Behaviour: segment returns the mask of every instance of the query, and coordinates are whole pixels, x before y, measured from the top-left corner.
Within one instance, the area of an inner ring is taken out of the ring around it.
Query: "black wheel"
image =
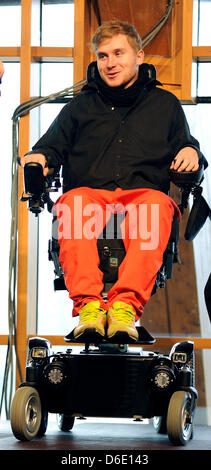
[[[178,445],[186,445],[188,441],[192,438],[193,430],[193,426],[191,412],[191,398],[190,394],[184,391],[176,391],[172,396],[169,403],[167,418],[167,430],[169,439],[173,444]]]
[[[63,414],[57,414],[57,423],[60,430],[66,432],[70,431],[73,427],[75,419],[75,417]]]
[[[167,434],[167,427],[166,416],[155,416],[153,419],[153,426],[155,430],[158,434]]]
[[[27,386],[18,389],[15,394],[12,403],[10,420],[13,433],[16,438],[23,441],[33,439],[38,433],[40,428],[41,422],[41,404],[39,395],[36,389],[32,387]]]

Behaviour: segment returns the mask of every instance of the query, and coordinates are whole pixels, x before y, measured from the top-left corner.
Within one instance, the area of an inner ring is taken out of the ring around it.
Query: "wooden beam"
[[[152,345],[143,345],[143,348],[151,348],[153,349],[158,347],[162,348],[165,347],[171,348],[175,343],[183,341],[193,341],[195,349],[200,350],[207,349],[211,349],[211,338],[191,337],[181,337],[175,336],[177,337],[171,336],[172,337],[167,336],[163,337],[155,336],[156,342]],[[59,336],[40,334],[38,335],[27,335],[26,340],[26,345],[30,337],[31,338],[37,336],[45,338],[49,340],[52,345],[64,346],[71,346],[76,345],[83,346],[85,343],[68,343],[65,341],[63,336]],[[0,345],[8,345],[8,335],[0,335]],[[134,345],[136,344],[130,346],[139,347],[141,345]],[[13,345],[14,343],[14,336],[13,338]]]
[[[183,0],[182,7],[182,14],[183,12],[182,21],[182,46],[181,69],[181,100],[192,100],[191,91],[192,64],[192,32],[193,10],[193,0]]]
[[[91,28],[90,25],[90,15],[89,4],[88,0],[75,0],[75,7],[74,30],[74,83],[76,83],[82,80],[86,77],[86,71],[88,64],[90,60],[91,53],[89,49],[90,33]]]
[[[90,40],[91,40],[99,24],[100,19],[98,7],[99,8],[98,2],[93,3],[93,1],[91,1],[90,6]],[[90,62],[95,61],[96,61],[96,55],[94,51],[92,49],[90,52]],[[96,7],[97,4],[97,9]]]
[[[17,271],[17,348],[22,374],[24,376],[26,346],[26,336],[27,332],[26,328],[27,320],[27,265],[28,243],[28,213],[24,204],[19,202],[18,210],[18,248]],[[21,65],[20,70],[20,99],[21,103],[30,99],[30,79],[31,57],[31,1],[21,0],[21,40],[20,61]],[[29,149],[29,114],[28,114],[20,119],[19,128],[19,153],[22,157]],[[19,169],[19,192],[18,197],[19,201],[23,190],[23,176],[22,169]],[[17,375],[17,386],[18,384],[18,373]]]
[[[7,345],[8,343],[8,337],[10,336],[6,335],[0,335],[0,345]],[[13,345],[14,343],[14,337],[13,335],[12,339]]]
[[[183,341],[193,341],[195,349],[211,349],[211,338],[189,337],[172,337],[167,336],[165,337],[155,337],[156,341],[153,345],[142,345],[143,349],[148,348],[156,349],[160,348],[167,347],[171,348],[175,343]],[[68,343],[65,341],[63,336],[45,335],[40,334],[37,336],[47,339],[53,345],[64,346],[84,346],[84,343]],[[131,344],[131,346],[140,347],[141,345]],[[28,335],[27,340],[30,338],[36,335]]]
[[[20,47],[0,47],[0,57],[20,57]]]
[[[69,58],[73,58],[74,51],[74,47],[42,47],[32,46],[31,51],[31,55],[33,58],[40,59],[44,57],[51,58],[64,58],[62,57]]]
[[[211,46],[199,46],[195,47],[192,47],[192,55],[193,59],[198,61],[205,62],[211,62]]]

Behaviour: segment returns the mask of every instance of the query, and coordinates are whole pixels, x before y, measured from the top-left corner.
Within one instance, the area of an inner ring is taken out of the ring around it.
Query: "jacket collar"
[[[153,87],[157,85],[163,86],[162,85],[162,83],[157,80],[156,77],[156,71],[155,67],[151,64],[144,63],[139,66],[139,75],[137,80],[135,83],[141,88],[144,86],[149,87]],[[87,69],[87,83],[82,89],[82,91],[88,91],[92,92],[100,90],[99,89],[99,81],[100,77],[97,66],[97,62],[95,61],[90,63]]]

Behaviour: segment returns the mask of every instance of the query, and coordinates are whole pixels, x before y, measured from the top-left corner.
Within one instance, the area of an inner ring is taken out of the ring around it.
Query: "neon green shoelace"
[[[103,309],[99,308],[94,309],[88,308],[90,309],[86,309],[80,312],[80,320],[83,321],[89,321],[96,320],[99,316],[100,315],[104,312]]]
[[[113,310],[112,316],[113,316],[115,320],[119,323],[126,324],[130,324],[134,319],[134,314],[128,310],[126,310],[122,307],[121,307],[117,309],[119,310]]]

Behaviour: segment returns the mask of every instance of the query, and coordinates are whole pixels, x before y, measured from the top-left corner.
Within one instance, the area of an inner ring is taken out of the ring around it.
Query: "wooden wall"
[[[145,49],[146,58],[146,62],[153,63],[156,67],[158,75],[158,79],[163,83],[164,87],[175,93],[177,97],[184,101],[192,101],[191,90],[192,49],[192,24],[193,4],[193,0],[176,0],[173,10],[167,22],[155,38]],[[166,11],[167,4],[167,0],[151,0],[150,2],[147,0],[133,0],[129,1],[125,0],[98,0],[95,4],[97,3],[101,22],[113,19],[118,19],[130,22],[135,26],[141,38],[159,21]]]

